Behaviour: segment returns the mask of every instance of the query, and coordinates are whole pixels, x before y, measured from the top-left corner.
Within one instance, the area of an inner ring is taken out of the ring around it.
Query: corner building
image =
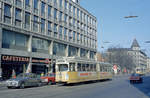
[[[76,57],[89,60],[93,60],[96,59],[97,45],[97,19],[86,10],[79,5],[79,0],[0,0],[0,55],[1,59],[0,64],[0,75],[5,79],[10,78],[14,70],[16,74],[22,73],[24,70],[27,71],[39,74],[42,72],[46,73],[48,71],[54,68],[55,64],[55,60],[62,57]]]

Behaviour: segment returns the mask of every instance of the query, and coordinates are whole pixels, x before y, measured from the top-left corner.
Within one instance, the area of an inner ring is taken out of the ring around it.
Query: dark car
[[[42,82],[43,81],[39,78],[38,78],[36,74],[30,73],[25,73],[23,74],[24,73],[20,74],[15,78],[10,79],[6,81],[6,84],[8,88],[22,88],[23,90],[24,87],[35,86],[41,86]]]
[[[134,73],[132,74],[131,75],[129,79],[131,84],[132,83],[136,83],[137,82],[142,83],[143,81],[143,77],[139,74]]]
[[[43,83],[46,83],[47,85],[50,84],[48,85],[55,84],[55,73],[49,73],[45,74],[45,75],[41,77]]]

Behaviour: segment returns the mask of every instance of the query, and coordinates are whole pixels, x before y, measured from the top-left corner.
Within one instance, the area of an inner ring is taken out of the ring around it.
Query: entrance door
[[[13,69],[12,66],[13,65],[6,65],[2,64],[2,76],[4,80],[7,79],[11,78]]]
[[[23,65],[16,64],[14,65],[6,64],[2,64],[2,76],[4,80],[7,79],[12,78],[13,69],[15,71],[15,75],[17,75],[21,73],[23,73]]]

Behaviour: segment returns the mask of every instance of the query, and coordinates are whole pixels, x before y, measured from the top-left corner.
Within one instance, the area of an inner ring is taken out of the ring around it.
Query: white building
[[[33,72],[38,74],[42,72],[46,72],[49,62],[58,59],[56,58],[76,56],[81,58],[85,58],[89,60],[96,59],[97,45],[97,21],[96,17],[91,14],[86,10],[79,5],[79,0],[21,0],[0,0],[0,59],[0,72],[4,78],[8,78],[11,76],[12,70],[15,70],[17,74],[23,72],[23,66],[29,69]]]

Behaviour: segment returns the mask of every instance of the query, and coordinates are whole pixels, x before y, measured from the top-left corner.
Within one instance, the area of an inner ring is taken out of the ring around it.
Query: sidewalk
[[[0,81],[0,87],[5,86],[6,85],[6,81]]]

